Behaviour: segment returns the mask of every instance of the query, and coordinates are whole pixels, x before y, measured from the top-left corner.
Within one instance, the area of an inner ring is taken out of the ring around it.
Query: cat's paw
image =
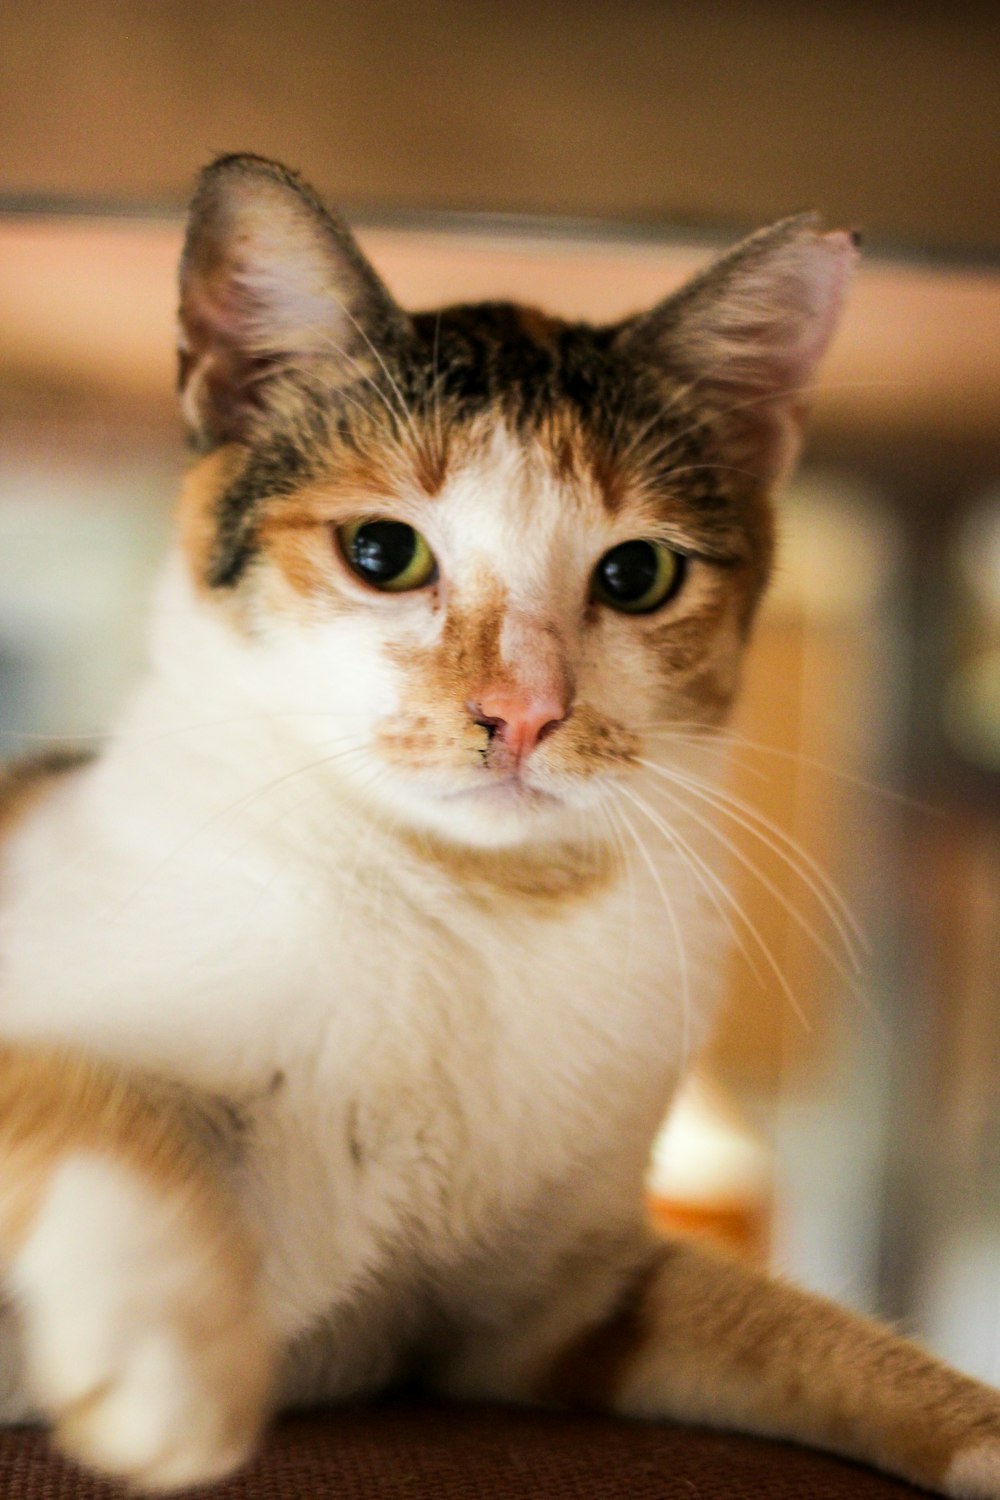
[[[269,1389],[270,1350],[256,1299],[252,1263],[228,1225],[181,1185],[144,1180],[136,1171],[105,1156],[79,1154],[57,1166],[11,1269],[11,1286],[20,1305],[28,1373],[34,1394],[64,1450],[83,1462],[148,1489],[168,1489],[211,1481],[233,1470],[249,1455],[262,1423]]]
[[[957,1500],[1000,1500],[1000,1437],[971,1444],[960,1450],[952,1460],[946,1473],[943,1486],[945,1494]]]

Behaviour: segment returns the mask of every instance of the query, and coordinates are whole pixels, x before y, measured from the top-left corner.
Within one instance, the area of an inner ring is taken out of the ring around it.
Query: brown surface
[[[703,1431],[488,1407],[444,1407],[408,1400],[285,1420],[270,1435],[258,1461],[237,1478],[197,1494],[224,1500],[488,1500],[672,1500],[912,1500],[922,1492],[858,1466],[790,1446]],[[7,1500],[112,1500],[121,1490],[82,1474],[50,1454],[40,1433],[0,1432],[0,1494]]]
[[[150,5],[147,0],[11,0],[0,8],[0,191],[182,198],[197,167],[216,151],[249,149],[286,158],[341,201],[401,207],[505,210],[757,224],[813,203],[835,220],[862,223],[873,238],[900,237],[927,244],[996,248],[1000,37],[993,7],[971,4],[882,6],[839,0],[712,1],[603,0],[511,0],[492,5],[450,0],[365,0],[279,0],[249,9],[239,0]]]

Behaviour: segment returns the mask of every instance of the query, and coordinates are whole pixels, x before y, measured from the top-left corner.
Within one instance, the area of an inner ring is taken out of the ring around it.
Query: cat
[[[179,497],[179,539],[156,598],[149,670],[99,758],[22,767],[5,779],[0,820],[0,1241],[6,1297],[0,1330],[0,1416],[46,1420],[68,1453],[140,1487],[164,1489],[215,1479],[245,1461],[273,1409],[372,1393],[407,1379],[452,1397],[571,1405],[775,1433],[865,1460],[947,1495],[1000,1497],[1000,1397],[878,1326],[693,1244],[656,1237],[643,1215],[643,1182],[651,1140],[711,1017],[723,933],[696,790],[710,784],[712,733],[726,720],[773,552],[772,492],[796,457],[806,389],[836,325],[856,246],[801,215],[757,233],[651,311],[597,328],[500,301],[410,316],[397,305],[348,232],[295,173],[259,157],[235,154],[204,171],[192,205],[181,269],[180,396],[196,455]],[[664,836],[640,836],[644,808]]]

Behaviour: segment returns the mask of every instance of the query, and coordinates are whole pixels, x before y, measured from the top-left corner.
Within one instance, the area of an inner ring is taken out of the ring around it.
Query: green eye
[[[424,537],[408,524],[389,520],[352,522],[338,529],[337,538],[344,557],[354,573],[366,583],[380,591],[401,592],[422,588],[437,578],[436,561]]]
[[[644,540],[632,540],[614,547],[601,558],[593,574],[594,596],[601,602],[618,611],[637,614],[650,612],[662,606],[677,593],[684,579],[686,558],[662,543]]]

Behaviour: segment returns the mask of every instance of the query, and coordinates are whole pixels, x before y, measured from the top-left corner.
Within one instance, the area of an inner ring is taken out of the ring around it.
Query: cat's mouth
[[[445,794],[445,801],[474,801],[480,805],[521,809],[540,808],[551,808],[561,803],[563,799],[551,792],[530,784],[524,778],[520,771],[490,774],[475,783],[458,787]]]

